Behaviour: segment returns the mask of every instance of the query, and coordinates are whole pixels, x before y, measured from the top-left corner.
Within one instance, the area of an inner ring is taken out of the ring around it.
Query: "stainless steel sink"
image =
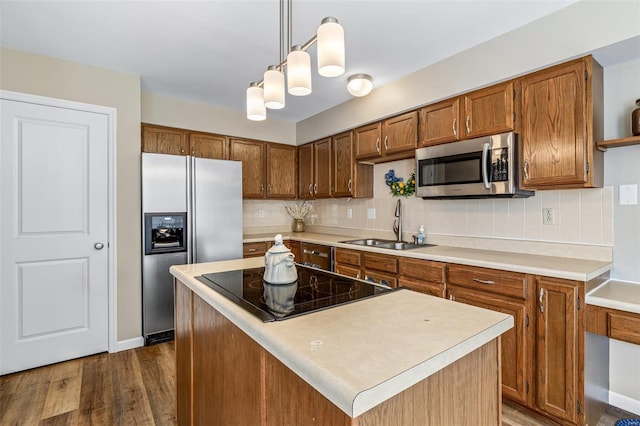
[[[434,245],[428,244],[420,245],[412,243],[404,242],[400,242],[392,240],[378,239],[358,239],[354,240],[341,241],[341,243],[357,245],[364,246],[370,246],[378,248],[383,248],[397,250],[406,250],[418,248],[428,247]]]

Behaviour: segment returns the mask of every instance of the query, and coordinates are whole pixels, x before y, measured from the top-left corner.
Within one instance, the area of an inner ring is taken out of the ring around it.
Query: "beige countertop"
[[[640,314],[640,283],[615,280],[612,279],[607,281],[587,294],[586,297],[586,303],[589,304]]]
[[[199,264],[172,266],[169,272],[245,332],[284,364],[351,417],[356,417],[466,355],[513,327],[513,317],[508,315],[421,294],[405,289],[344,305],[281,321],[264,323],[194,278],[202,274],[263,266],[263,257]]]
[[[402,251],[389,249],[385,249],[341,243],[341,241],[357,239],[354,237],[305,232],[299,233],[282,234],[284,238],[303,242],[323,244],[344,248],[382,253],[415,258],[511,271],[581,281],[588,281],[610,270],[612,266],[611,262],[519,253],[447,246],[440,245]],[[245,236],[244,242],[273,241],[273,234],[260,234],[256,235]]]

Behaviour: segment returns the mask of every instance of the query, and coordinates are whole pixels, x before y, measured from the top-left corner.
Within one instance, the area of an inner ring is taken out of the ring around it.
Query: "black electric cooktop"
[[[296,264],[298,280],[290,284],[270,284],[263,281],[264,267],[206,274],[195,278],[259,318],[264,322],[268,322],[287,319],[320,310],[380,295],[395,290],[391,288],[351,278],[308,266]]]

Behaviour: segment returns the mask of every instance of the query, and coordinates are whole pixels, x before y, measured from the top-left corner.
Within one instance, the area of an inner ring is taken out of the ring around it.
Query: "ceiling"
[[[123,72],[139,75],[143,91],[204,103],[240,111],[245,111],[245,91],[251,81],[260,81],[267,66],[279,62],[279,0],[153,1],[2,1],[0,5],[0,43],[5,47]],[[577,0],[390,0],[293,0],[292,44],[302,44],[312,37],[324,16],[335,16],[344,27],[346,50],[346,73],[340,77],[323,78],[315,70],[315,46],[311,48],[313,93],[305,97],[287,96],[284,110],[268,110],[268,118],[297,122],[351,99],[346,89],[347,77],[358,72],[373,75],[374,87],[380,86],[570,5]]]

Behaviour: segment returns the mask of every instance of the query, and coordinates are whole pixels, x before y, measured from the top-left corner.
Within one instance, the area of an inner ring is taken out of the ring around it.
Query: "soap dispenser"
[[[421,225],[417,236],[417,244],[419,245],[423,245],[425,242],[425,230],[424,225]]]

